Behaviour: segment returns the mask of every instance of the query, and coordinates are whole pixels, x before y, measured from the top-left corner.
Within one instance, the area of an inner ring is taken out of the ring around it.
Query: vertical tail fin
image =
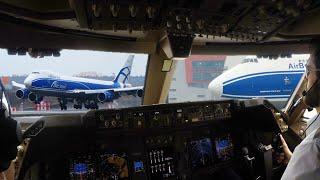
[[[125,83],[128,79],[129,76],[131,72],[133,60],[134,59],[134,55],[129,55],[129,56],[125,64],[119,72],[115,79],[114,78],[114,82],[120,82],[124,84],[125,84]]]

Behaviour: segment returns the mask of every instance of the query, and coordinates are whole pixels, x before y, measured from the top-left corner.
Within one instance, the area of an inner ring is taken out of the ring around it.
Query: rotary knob
[[[105,121],[104,124],[106,128],[109,128],[110,124],[109,121]]]

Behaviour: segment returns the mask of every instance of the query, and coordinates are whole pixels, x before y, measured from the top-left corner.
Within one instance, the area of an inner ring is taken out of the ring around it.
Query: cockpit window
[[[258,63],[258,61],[257,57],[245,57],[247,58],[243,59],[242,63],[246,63],[251,62]]]
[[[177,59],[175,67],[176,67],[172,82],[168,94],[168,103],[184,102],[191,101],[221,100],[236,99],[244,100],[247,99],[266,99],[279,108],[284,108],[288,99],[293,92],[305,70],[305,64],[310,56],[309,55],[294,55],[286,57],[280,57],[276,59],[267,57],[263,57],[255,55],[246,56],[212,55],[192,55],[183,61]]]
[[[61,50],[61,57],[46,57],[35,59],[27,55],[23,56],[18,56],[8,55],[6,50],[0,50],[1,62],[0,71],[0,75],[8,93],[8,97],[11,105],[13,114],[33,113],[40,114],[51,112],[85,112],[91,109],[104,109],[140,106],[144,88],[144,84],[148,55],[144,54],[131,54],[107,52]]]

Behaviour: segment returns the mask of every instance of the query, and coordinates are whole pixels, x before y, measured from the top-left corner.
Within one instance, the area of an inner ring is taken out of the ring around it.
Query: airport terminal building
[[[184,60],[177,60],[175,72],[173,76],[171,84],[168,95],[168,103],[172,103],[190,101],[201,101],[210,100],[210,94],[208,88],[208,84],[215,78],[221,74],[225,71],[233,67],[242,62],[245,56],[235,56],[213,55],[192,55]]]

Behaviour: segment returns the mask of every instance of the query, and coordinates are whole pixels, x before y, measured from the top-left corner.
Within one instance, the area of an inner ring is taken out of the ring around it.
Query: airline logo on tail
[[[134,59],[134,55],[129,55],[129,56],[124,66],[120,71],[114,80],[114,82],[120,82],[124,84],[125,84],[125,83],[128,79],[128,78],[130,75],[132,67],[133,59]]]

